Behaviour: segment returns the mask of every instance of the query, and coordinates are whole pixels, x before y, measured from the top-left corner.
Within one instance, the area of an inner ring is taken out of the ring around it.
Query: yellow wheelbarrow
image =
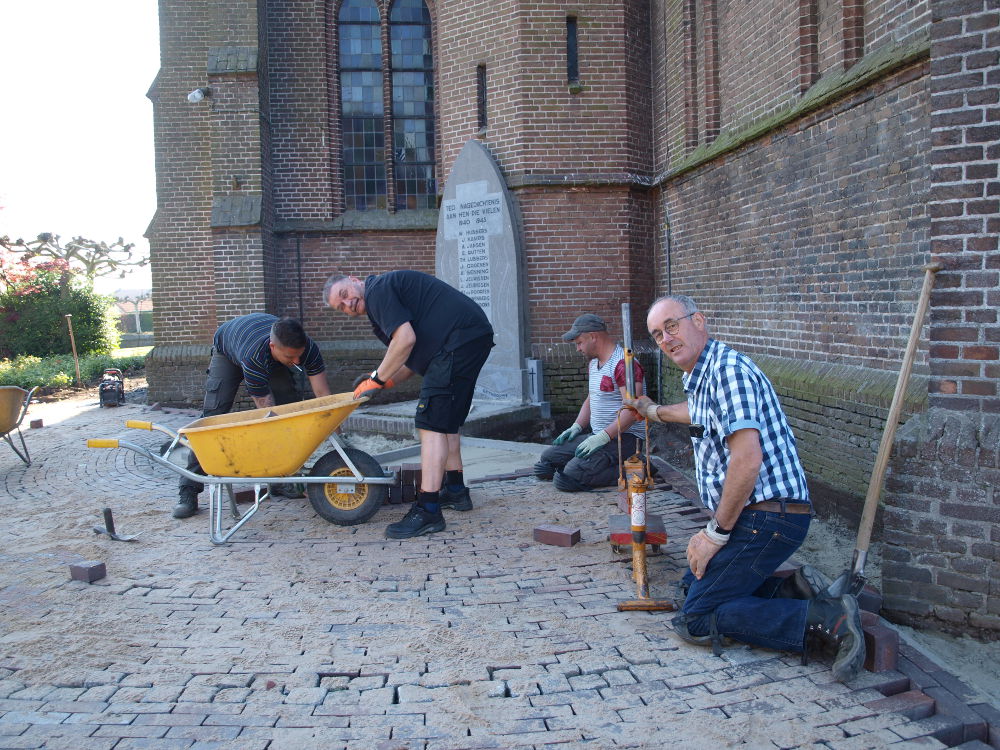
[[[207,485],[209,490],[210,536],[213,543],[224,544],[259,510],[261,502],[271,497],[270,485],[300,483],[306,485],[309,501],[321,517],[336,525],[352,525],[362,523],[374,515],[385,499],[394,477],[387,476],[378,462],[367,453],[341,445],[334,432],[356,407],[369,399],[354,399],[351,392],[312,399],[296,403],[200,418],[176,432],[150,422],[128,420],[126,427],[163,432],[174,439],[161,456],[140,445],[119,439],[89,439],[88,447],[129,449],[187,478]],[[183,446],[194,452],[206,475],[196,474],[171,461],[171,454]],[[254,501],[252,507],[241,514],[237,507],[233,485],[253,483]],[[301,474],[304,464],[327,438],[335,449],[320,457],[306,474]],[[224,493],[228,499],[235,523],[224,531],[222,524]]]

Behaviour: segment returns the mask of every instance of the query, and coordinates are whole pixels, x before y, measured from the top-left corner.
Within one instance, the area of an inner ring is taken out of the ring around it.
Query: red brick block
[[[857,598],[860,609],[877,614],[882,609],[883,599],[881,593],[871,585],[865,585]]]
[[[874,710],[879,713],[900,713],[912,720],[918,720],[933,715],[935,711],[936,701],[931,697],[919,690],[911,690],[902,693],[866,702],[865,706]]]
[[[609,516],[610,534],[610,542],[615,545],[624,546],[630,546],[632,542],[631,522],[629,516],[625,514],[617,514]],[[667,536],[661,515],[650,513],[646,513],[646,545],[666,545]]]
[[[39,429],[43,427],[43,420],[41,419],[30,420],[30,429]]]
[[[543,525],[534,528],[533,537],[536,542],[557,546],[566,547],[570,547],[579,542],[581,537],[580,530],[557,525]]]
[[[863,630],[865,637],[866,652],[865,667],[870,672],[882,672],[896,669],[898,663],[899,637],[895,630],[880,624],[863,624]]]
[[[236,491],[234,494],[234,499],[237,504],[254,502],[255,498],[254,490],[250,489],[246,489],[244,490]]]
[[[414,463],[404,463],[399,466],[401,481],[403,486],[412,485],[419,490],[422,476],[421,465]]]
[[[106,576],[106,567],[104,563],[99,561],[85,561],[70,565],[70,570],[72,579],[89,583],[102,579]]]

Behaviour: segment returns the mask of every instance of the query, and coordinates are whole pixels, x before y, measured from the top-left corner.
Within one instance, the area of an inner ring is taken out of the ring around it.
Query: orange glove
[[[358,377],[354,382],[353,398],[357,399],[372,391],[376,391],[385,388],[390,388],[394,386],[394,382],[391,378],[383,383],[375,379],[377,375],[377,369],[369,375],[363,375]]]

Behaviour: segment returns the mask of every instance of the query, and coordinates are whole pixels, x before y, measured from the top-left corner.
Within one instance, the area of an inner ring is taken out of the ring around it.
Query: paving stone
[[[568,749],[721,746],[736,738],[745,746],[924,747],[986,741],[994,714],[969,708],[961,681],[902,646],[896,671],[864,674],[847,686],[833,680],[827,659],[800,666],[795,655],[734,645],[721,658],[677,638],[663,613],[617,613],[617,602],[634,596],[627,564],[612,561],[604,536],[617,491],[588,493],[587,502],[530,479],[478,483],[475,513],[452,515],[445,533],[412,540],[385,540],[384,525],[402,516],[406,508],[386,506],[376,522],[347,528],[328,525],[299,502],[271,503],[227,545],[212,546],[206,536],[207,519],[187,524],[168,517],[174,478],[127,451],[78,451],[78,434],[119,434],[121,416],[82,408],[53,429],[38,432],[37,482],[4,476],[23,503],[9,508],[3,551],[15,564],[0,567],[0,593],[18,633],[59,642],[61,663],[0,653],[0,748],[12,739],[28,747],[126,750],[130,748],[276,750],[499,748],[558,746]],[[95,555],[92,539],[52,538],[61,517],[89,511],[88,486],[144,507],[142,521],[155,534],[156,544],[105,547],[115,580],[86,587],[63,579],[66,565]],[[669,539],[663,554],[649,558],[652,587],[670,597],[684,564],[683,541],[704,524],[703,514],[680,493],[658,488],[649,508],[662,517]],[[540,522],[581,530],[581,542],[544,556],[529,533]],[[157,412],[172,430],[192,420],[191,413]],[[69,613],[87,615],[87,627],[65,627]],[[37,525],[48,529],[44,553],[33,535]],[[954,713],[927,714],[930,698]],[[545,518],[525,515],[524,508],[546,508]]]

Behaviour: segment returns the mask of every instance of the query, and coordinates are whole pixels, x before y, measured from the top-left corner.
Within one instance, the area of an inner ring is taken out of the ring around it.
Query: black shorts
[[[487,335],[463,345],[450,352],[440,351],[431,361],[424,375],[415,417],[415,428],[446,434],[455,434],[464,423],[470,411],[477,378],[493,347],[493,335]]]

